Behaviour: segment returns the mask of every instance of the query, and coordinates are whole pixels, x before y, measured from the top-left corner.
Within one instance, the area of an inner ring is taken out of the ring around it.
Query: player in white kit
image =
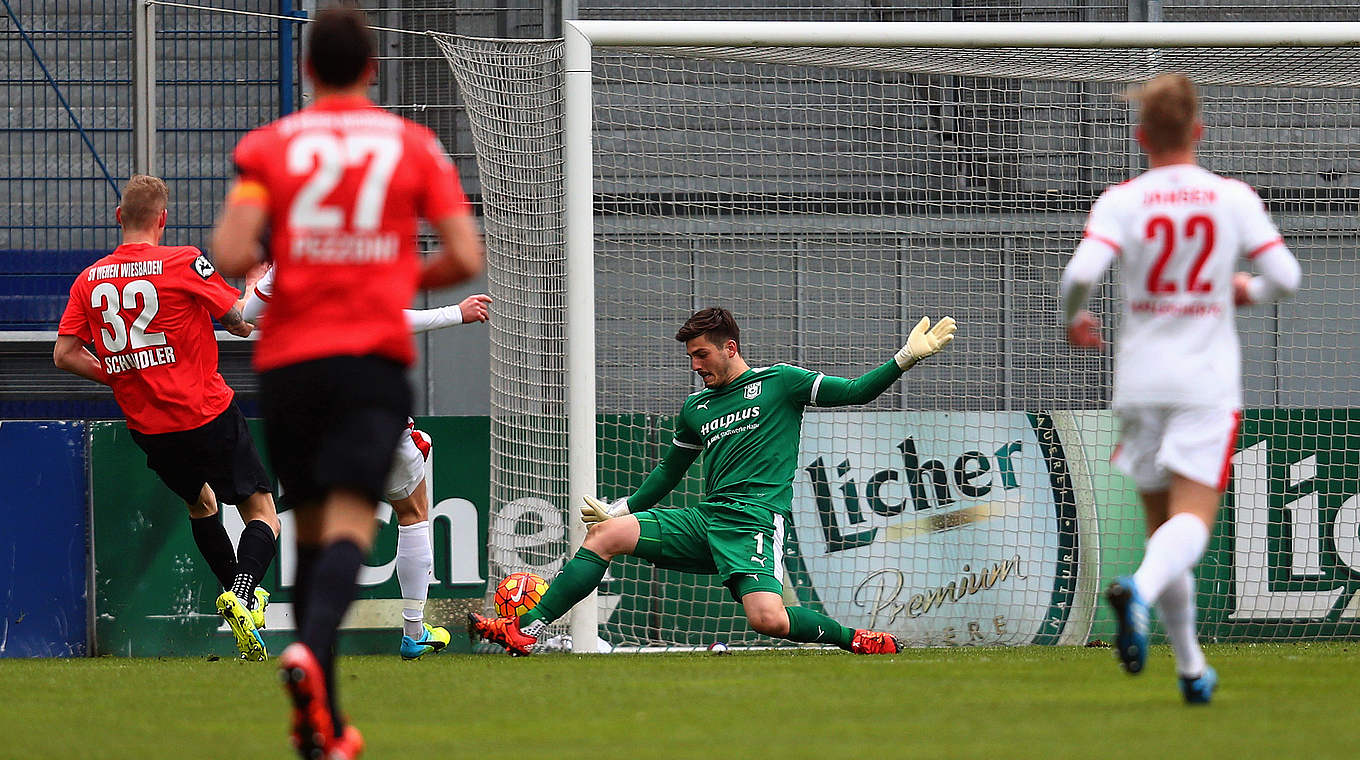
[[[1195,86],[1182,75],[1161,75],[1134,93],[1140,109],[1136,138],[1148,157],[1149,169],[1130,181],[1108,188],[1092,207],[1083,240],[1062,275],[1061,298],[1069,343],[1083,348],[1101,348],[1100,323],[1083,305],[1115,257],[1120,259],[1122,315],[1115,359],[1113,408],[1121,424],[1121,437],[1111,461],[1133,478],[1144,506],[1149,534],[1143,560],[1135,574],[1117,579],[1105,592],[1118,620],[1117,654],[1128,674],[1141,672],[1146,659],[1149,606],[1155,604],[1174,652],[1182,693],[1188,703],[1209,703],[1217,683],[1217,674],[1206,662],[1196,636],[1194,567],[1205,551],[1228,478],[1239,422],[1242,397],[1240,347],[1234,324],[1235,307],[1272,302],[1295,293],[1301,271],[1254,190],[1242,182],[1221,177],[1197,166],[1195,148],[1203,132]],[[1260,274],[1254,277],[1234,270],[1239,257],[1251,259]]]
[[[429,653],[441,651],[451,640],[446,628],[430,626],[424,622],[424,607],[428,597],[428,586],[433,577],[433,555],[428,514],[429,498],[426,487],[425,466],[432,449],[432,440],[425,432],[415,429],[414,421],[408,418],[406,431],[400,438],[387,479],[385,495],[397,517],[398,525],[396,569],[403,600],[403,634],[399,651],[403,659],[412,660]],[[491,298],[483,293],[465,298],[460,304],[421,310],[408,309],[404,312],[413,332],[422,332],[454,325],[486,321]],[[241,310],[245,320],[254,324],[259,322],[273,293],[273,269],[268,269],[248,290]]]

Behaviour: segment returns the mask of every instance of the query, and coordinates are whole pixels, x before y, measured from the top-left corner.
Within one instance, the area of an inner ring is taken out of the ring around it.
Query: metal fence
[[[0,201],[9,212],[0,220],[0,250],[111,248],[115,230],[112,215],[119,179],[127,177],[132,165],[132,111],[125,107],[132,95],[132,62],[131,0],[94,3],[73,0],[32,5],[3,0],[4,12],[0,19],[0,68],[5,72],[0,81],[6,116],[0,160]],[[4,283],[4,295],[24,295],[36,285],[8,279]]]
[[[51,368],[49,340],[74,272],[119,242],[113,215],[120,185],[136,170],[163,175],[172,193],[169,242],[202,245],[231,177],[230,149],[246,131],[307,103],[307,91],[299,73],[303,19],[325,0],[0,0],[0,94],[6,115],[0,152],[0,201],[9,212],[0,219],[0,417],[7,416],[4,400],[105,394]],[[552,37],[560,32],[560,17],[898,21],[1325,20],[1356,17],[1360,2],[1315,3],[1304,0],[984,0],[566,0],[370,0],[362,4],[377,28],[381,64],[375,94],[378,104],[433,128],[457,163],[474,207],[481,201],[470,130],[448,66],[422,29],[482,37]],[[425,338],[422,408],[435,413],[483,413],[487,407],[482,361],[465,331]],[[224,357],[223,366],[232,382],[249,397],[254,382],[243,353]],[[434,403],[438,375],[446,398],[476,397],[471,406],[444,407]]]
[[[166,238],[185,244],[203,245],[232,175],[231,151],[238,140],[255,127],[295,110],[298,93],[297,61],[300,22],[254,14],[290,15],[291,9],[276,0],[249,0],[236,3],[239,14],[153,4],[146,10],[155,17],[149,41],[154,52],[154,149],[148,166],[137,168],[165,178],[171,194],[171,212]],[[150,82],[137,82],[136,88],[151,86]]]
[[[244,131],[306,103],[299,73],[301,21],[318,0],[184,0],[47,0],[37,3],[4,0],[0,21],[0,86],[6,113],[0,169],[0,199],[11,212],[0,222],[0,250],[108,249],[117,241],[111,214],[119,185],[135,170],[159,172],[170,182],[176,205],[171,232],[194,238],[209,224],[230,175],[230,148]],[[835,21],[1108,21],[1154,19],[1171,21],[1328,20],[1356,17],[1360,2],[1310,2],[1306,0],[999,0],[968,2],[955,0],[581,0],[566,3],[566,13],[586,18],[691,18]],[[379,103],[434,128],[468,177],[475,177],[469,131],[449,71],[427,37],[380,30]],[[561,18],[557,0],[482,0],[452,3],[447,0],[375,0],[363,4],[376,26],[417,31],[427,29],[484,37],[543,37],[557,34]],[[145,43],[154,63],[154,82],[138,81],[138,21],[144,14],[153,17],[153,37]],[[138,113],[149,87],[157,105],[145,113],[153,135],[137,135]],[[137,166],[138,144],[148,143],[156,158]],[[20,295],[17,284],[0,282],[0,294]]]

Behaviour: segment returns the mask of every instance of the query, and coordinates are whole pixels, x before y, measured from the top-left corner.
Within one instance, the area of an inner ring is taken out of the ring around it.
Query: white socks
[[[1203,674],[1206,663],[1205,658],[1197,640],[1196,623],[1195,586],[1193,574],[1187,571],[1172,579],[1162,592],[1156,604],[1158,613],[1164,627],[1175,656],[1178,674],[1183,677],[1197,677]]]
[[[433,556],[429,520],[406,526],[398,526],[398,536],[396,556],[396,570],[403,599],[403,633],[418,641],[424,634],[424,608],[428,595],[428,587],[433,577]]]
[[[1171,582],[1183,574],[1188,574],[1206,550],[1209,537],[1208,527],[1197,517],[1188,513],[1181,513],[1173,516],[1159,527],[1147,540],[1144,559],[1133,577],[1135,586],[1146,603],[1154,605]]]

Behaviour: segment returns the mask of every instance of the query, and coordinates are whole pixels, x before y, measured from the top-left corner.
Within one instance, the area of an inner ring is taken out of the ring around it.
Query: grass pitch
[[[1207,649],[1223,680],[1214,705],[1189,707],[1181,703],[1168,649],[1155,647],[1146,672],[1135,678],[1120,673],[1110,650],[1059,648],[914,650],[892,657],[862,657],[823,651],[591,656],[546,655],[529,658],[451,654],[403,664],[396,656],[346,657],[341,664],[344,706],[368,739],[367,758],[529,757],[534,758],[1029,758],[1231,758],[1360,758],[1355,684],[1360,682],[1360,643],[1218,646]],[[0,758],[287,758],[286,704],[271,664],[246,664],[226,659],[0,660]]]

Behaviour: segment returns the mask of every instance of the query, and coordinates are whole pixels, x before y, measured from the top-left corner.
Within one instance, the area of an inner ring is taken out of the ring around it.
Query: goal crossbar
[[[1045,47],[1090,48],[1278,47],[1339,47],[1360,45],[1360,23],[1266,22],[1217,23],[1213,22],[1133,23],[1040,22],[1019,24],[1004,22],[897,22],[863,23],[601,20],[570,20],[565,22],[568,71],[572,70],[572,46],[707,46],[762,47],[797,46],[826,47],[883,47],[1024,48]]]

